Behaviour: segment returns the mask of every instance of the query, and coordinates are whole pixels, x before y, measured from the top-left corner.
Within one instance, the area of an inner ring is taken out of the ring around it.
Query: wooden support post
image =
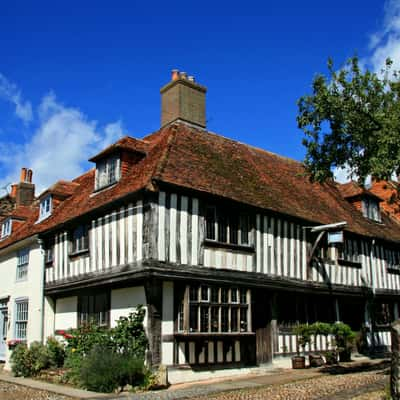
[[[151,279],[145,282],[145,288],[147,304],[148,317],[149,349],[147,360],[151,367],[158,367],[161,362],[161,334],[162,312],[162,280]]]

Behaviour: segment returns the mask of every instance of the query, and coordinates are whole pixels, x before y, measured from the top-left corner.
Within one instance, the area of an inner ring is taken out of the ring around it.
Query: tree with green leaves
[[[389,179],[393,173],[400,174],[400,72],[393,70],[392,62],[389,58],[380,74],[375,73],[361,67],[357,56],[349,59],[341,69],[335,70],[332,60],[328,61],[328,76],[317,74],[312,83],[312,94],[301,97],[298,101],[299,112],[297,118],[298,127],[303,130],[305,136],[303,143],[307,150],[305,160],[305,164],[313,180],[323,181],[333,175],[332,170],[336,167],[348,169],[353,177],[363,184],[368,175],[381,179]]]

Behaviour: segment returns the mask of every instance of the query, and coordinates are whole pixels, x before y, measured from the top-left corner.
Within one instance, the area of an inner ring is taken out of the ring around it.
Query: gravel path
[[[3,400],[76,400],[72,398],[40,390],[29,388],[25,386],[8,383],[0,381],[0,399]]]

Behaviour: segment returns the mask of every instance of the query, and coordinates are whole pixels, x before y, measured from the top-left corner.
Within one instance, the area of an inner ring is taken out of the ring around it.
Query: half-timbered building
[[[365,333],[370,349],[383,350],[389,345],[388,324],[399,315],[400,267],[400,224],[380,207],[381,197],[352,183],[345,185],[311,182],[301,163],[209,132],[206,128],[205,99],[206,89],[192,78],[174,71],[171,81],[161,89],[162,105],[161,129],[141,139],[124,137],[91,158],[94,168],[70,182],[58,181],[28,205],[16,207],[24,210],[23,219],[11,214],[1,220],[0,262],[1,276],[9,276],[0,282],[0,307],[4,312],[3,339],[42,340],[61,329],[73,328],[93,319],[100,325],[113,326],[118,318],[141,304],[146,308],[145,326],[149,339],[148,361],[152,366],[167,365],[171,382],[203,376],[212,370],[214,374],[241,371],[245,368],[273,363],[276,358],[292,355],[296,350],[296,339],[291,330],[299,322],[342,321]],[[307,350],[326,349],[329,345],[326,337],[318,337]]]

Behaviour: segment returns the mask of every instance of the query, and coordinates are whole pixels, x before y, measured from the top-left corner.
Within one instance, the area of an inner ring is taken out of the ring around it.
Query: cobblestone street
[[[191,399],[200,400],[259,400],[263,399],[274,400],[309,400],[313,399],[336,400],[354,399],[355,400],[381,400],[385,385],[388,381],[388,376],[381,371],[368,372],[340,375],[328,376],[300,381],[293,382],[281,385],[272,385],[267,387],[236,391],[234,392],[226,392],[210,396],[194,397]]]
[[[378,368],[373,370],[358,372],[349,372],[341,374],[326,374],[322,373],[313,378],[301,379],[284,383],[273,383],[269,385],[231,390],[215,393],[217,387],[212,384],[190,386],[176,390],[169,390],[131,394],[110,395],[109,399],[154,400],[170,400],[181,399],[204,400],[259,400],[263,399],[274,400],[310,400],[314,399],[335,400],[382,400],[389,380],[387,369]],[[0,381],[0,400],[75,400],[75,398],[52,393],[47,391],[34,389],[19,385]],[[229,383],[225,386],[229,388]]]

